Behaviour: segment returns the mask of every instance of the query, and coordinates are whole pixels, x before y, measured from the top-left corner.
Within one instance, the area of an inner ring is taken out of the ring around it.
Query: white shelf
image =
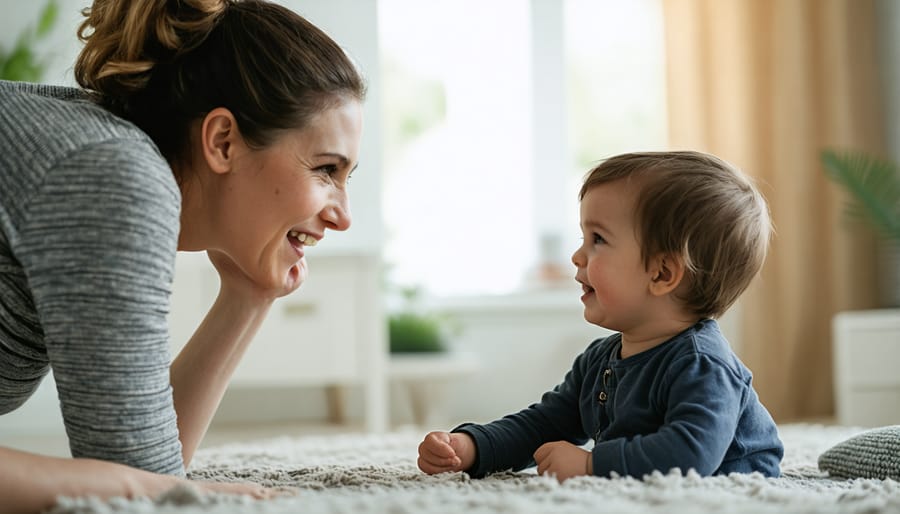
[[[452,352],[436,352],[432,353],[397,353],[391,354],[388,362],[387,375],[391,381],[424,381],[433,380],[456,379],[475,373],[480,370],[480,365],[474,356],[468,353]]]
[[[833,320],[833,362],[836,412],[839,424],[858,426],[880,426],[900,424],[900,373],[896,370],[900,359],[900,309],[883,309],[866,311],[851,311],[839,313]]]

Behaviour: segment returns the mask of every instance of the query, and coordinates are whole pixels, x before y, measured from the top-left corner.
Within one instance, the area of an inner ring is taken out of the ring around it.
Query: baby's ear
[[[660,254],[651,259],[650,266],[650,293],[656,296],[662,296],[673,292],[681,283],[684,278],[685,272],[685,263],[681,256],[670,254]]]

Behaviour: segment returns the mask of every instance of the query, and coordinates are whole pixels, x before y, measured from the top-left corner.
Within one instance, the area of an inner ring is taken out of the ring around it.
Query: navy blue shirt
[[[486,425],[464,424],[453,430],[470,434],[477,446],[476,460],[468,473],[476,477],[500,470],[518,470],[534,465],[533,454],[543,443],[565,440],[580,446],[593,439],[592,459],[594,475],[607,476],[612,472],[639,478],[656,470],[665,473],[675,467],[685,472],[692,468],[702,475],[759,472],[768,477],[779,477],[783,449],[774,420],[759,400],[751,384],[752,375],[733,352],[715,321],[707,318],[660,345],[625,359],[620,359],[621,333],[594,341],[576,360],[562,383],[543,395],[539,403]]]

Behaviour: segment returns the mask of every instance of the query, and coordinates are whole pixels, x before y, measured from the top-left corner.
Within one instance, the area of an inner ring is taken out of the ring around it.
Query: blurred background
[[[583,175],[603,158],[626,151],[692,148],[715,153],[755,177],[770,205],[777,233],[762,275],[722,320],[724,331],[753,374],[755,388],[778,422],[807,421],[874,425],[900,423],[900,376],[890,363],[900,361],[900,261],[896,239],[872,223],[845,215],[854,198],[839,180],[830,180],[821,157],[824,150],[851,151],[889,164],[900,158],[900,2],[889,0],[459,0],[280,0],[333,36],[359,65],[369,82],[360,166],[350,186],[354,227],[330,236],[310,253],[311,280],[277,308],[238,372],[210,431],[267,426],[273,432],[305,427],[383,430],[411,423],[423,429],[450,428],[463,421],[488,421],[529,405],[561,380],[576,355],[605,330],[585,323],[569,257],[580,241],[577,194]],[[45,3],[1,0],[0,49],[7,64],[24,43],[40,74],[3,77],[74,86],[71,67],[81,46],[75,35],[86,0],[56,0],[53,23],[39,24]],[[180,256],[172,313],[173,352],[182,345],[216,293],[216,279],[203,255]],[[24,408],[0,418],[0,441],[33,434],[64,438],[51,378]]]

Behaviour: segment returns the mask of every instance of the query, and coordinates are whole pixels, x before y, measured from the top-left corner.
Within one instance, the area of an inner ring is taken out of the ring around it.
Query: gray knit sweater
[[[134,126],[88,101],[78,89],[0,81],[0,415],[16,409],[29,398],[52,368],[72,455],[114,461],[161,473],[185,474],[169,378],[170,355],[167,322],[168,307],[179,229],[180,193],[170,168],[148,136]]]

